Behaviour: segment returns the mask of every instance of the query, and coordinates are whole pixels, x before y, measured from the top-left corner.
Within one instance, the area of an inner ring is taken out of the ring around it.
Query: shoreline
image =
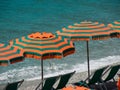
[[[36,79],[38,80],[34,80],[24,81],[23,83],[18,90],[35,90],[35,89],[40,82],[40,79]],[[87,71],[84,72],[76,73],[75,73],[71,78],[68,83],[68,85],[71,83],[77,82],[81,80],[85,80],[86,79],[88,74],[87,75]],[[120,66],[120,62],[118,63],[111,64],[111,65],[115,65],[119,64]],[[116,77],[115,79],[117,79],[117,74]],[[91,72],[94,71],[93,69]],[[56,83],[57,85],[57,82]]]

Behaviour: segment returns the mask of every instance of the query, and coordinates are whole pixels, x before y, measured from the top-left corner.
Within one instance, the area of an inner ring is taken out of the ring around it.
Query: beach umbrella
[[[20,38],[15,39],[10,41],[10,45],[11,45],[17,48],[24,50],[24,56],[27,58],[34,58],[38,60],[41,60],[41,80],[43,81],[43,60],[56,58],[57,59],[61,59],[61,58],[74,53],[75,51],[74,45],[73,45],[72,41],[68,40],[63,37],[56,35],[52,33],[43,32],[39,33],[41,32],[36,32],[31,34],[30,34],[26,36],[24,36]],[[42,84],[43,87],[43,82]]]
[[[9,66],[7,65],[12,64],[23,61],[23,50],[21,50],[15,47],[13,47],[9,45],[0,43],[0,66]]]
[[[90,72],[89,59],[89,41],[92,40],[105,40],[109,38],[111,38],[111,36],[109,35],[114,34],[114,31],[109,27],[107,27],[103,24],[98,22],[84,21],[83,22],[72,24],[74,25],[70,25],[67,27],[63,28],[60,30],[56,32],[59,36],[62,36],[69,39],[73,41],[79,41],[81,40],[86,41],[87,51],[87,59],[88,73],[88,77],[90,76]]]
[[[115,30],[116,34],[117,35],[111,35],[116,37],[119,38],[120,38],[120,20],[117,20],[107,25],[110,27],[114,30]]]

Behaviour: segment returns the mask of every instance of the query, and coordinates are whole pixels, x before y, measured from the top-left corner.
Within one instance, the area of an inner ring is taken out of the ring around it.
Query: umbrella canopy
[[[85,41],[94,40],[102,40],[107,39],[111,37],[110,34],[115,33],[115,31],[111,29],[109,28],[111,27],[106,27],[104,24],[96,22],[85,21],[83,22],[73,24],[75,25],[70,25],[66,28],[63,28],[59,31],[57,31],[57,34],[61,36],[63,36],[72,40],[72,41],[87,40]]]
[[[57,31],[57,34],[60,36],[62,36],[69,39],[73,41],[78,41],[83,40],[87,42],[87,55],[88,71],[88,77],[90,76],[90,72],[89,61],[89,46],[88,41],[93,40],[104,40],[112,37],[110,35],[115,33],[116,32],[109,27],[106,27],[105,25],[101,23],[88,21],[83,21],[85,22],[76,23],[73,25],[69,25],[68,27],[64,28],[60,29],[62,30]]]
[[[10,64],[14,64],[14,63],[23,61],[23,50],[21,50],[15,47],[9,46],[11,45],[4,44],[0,44],[0,66],[6,66]]]
[[[112,22],[114,23],[108,24],[109,28],[110,26],[114,31],[115,29],[116,35],[111,35],[116,37],[119,38],[120,38],[120,20],[118,20],[116,21]]]
[[[35,32],[37,33],[33,33],[29,35],[21,37],[22,38],[18,38],[14,40],[10,41],[10,45],[11,45],[20,49],[23,49],[24,51],[24,56],[28,58],[34,58],[40,60],[41,60],[41,71],[42,81],[43,79],[43,60],[50,59],[54,58],[61,59],[61,58],[74,53],[75,51],[75,49],[73,43],[69,40],[68,40],[60,36],[50,33],[45,32],[39,33],[41,32]]]
[[[29,35],[21,37],[11,41],[10,42],[11,45],[20,49],[23,49],[24,51],[24,56],[30,58],[34,58],[39,60],[41,59],[43,60],[53,58],[58,58],[56,59],[60,58],[61,60],[61,58],[73,53],[74,53],[75,49],[73,43],[70,41],[60,36],[52,34],[53,33],[49,33],[43,32],[44,33],[37,32],[35,33],[33,33]]]

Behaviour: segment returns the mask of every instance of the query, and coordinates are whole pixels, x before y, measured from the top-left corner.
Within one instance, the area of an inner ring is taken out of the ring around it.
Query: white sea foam
[[[120,62],[120,56],[108,56],[108,57],[97,59],[99,60],[90,60],[90,69],[92,70],[97,68],[101,68],[99,67],[109,65],[115,63]],[[78,64],[72,67],[78,72],[88,71],[87,70],[87,62],[82,63],[84,64]]]

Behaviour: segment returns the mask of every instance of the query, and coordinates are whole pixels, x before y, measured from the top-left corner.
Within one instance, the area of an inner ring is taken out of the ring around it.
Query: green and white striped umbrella
[[[0,44],[0,66],[9,66],[7,65],[12,64],[23,61],[23,50],[21,50],[15,47],[9,46],[11,45],[4,44]]]
[[[115,37],[114,36],[118,38],[120,38],[120,20],[117,20],[112,23],[107,25],[110,27],[114,30],[115,30],[116,34],[115,36],[114,34],[111,36]]]
[[[43,60],[55,58],[60,59],[66,56],[74,53],[75,51],[74,45],[73,45],[72,41],[68,40],[63,37],[50,33],[45,32],[39,33],[41,32],[35,32],[37,33],[33,33],[29,35],[21,37],[22,38],[18,38],[10,41],[10,45],[11,45],[20,49],[24,50],[24,56],[28,58],[34,58],[40,60],[41,60],[41,71],[42,81],[43,79]]]
[[[18,38],[14,40],[10,41],[10,44],[15,47],[20,49],[24,50],[24,56],[30,58],[34,58],[39,60],[41,59],[43,60],[53,58],[61,58],[73,53],[74,53],[75,50],[74,47],[73,43],[71,41],[64,38],[60,36],[52,34],[53,33],[49,33],[43,32],[44,33],[35,32],[37,33],[33,33],[29,35],[21,37],[22,38]]]
[[[83,21],[85,22],[76,23],[73,25],[69,25],[68,27],[64,28],[60,29],[62,30],[57,31],[57,34],[60,36],[64,36],[62,37],[68,38],[73,41],[82,40],[88,41],[93,40],[104,40],[112,37],[109,35],[116,32],[115,31],[111,29],[112,28],[106,26],[102,23],[87,21]]]
[[[62,36],[69,39],[69,40],[76,41],[82,41],[80,40],[88,42],[87,43],[87,60],[88,66],[87,64],[88,68],[88,77],[90,76],[90,72],[89,61],[89,50],[88,41],[93,40],[105,40],[111,38],[111,34],[114,34],[115,32],[115,31],[111,29],[112,28],[106,26],[102,23],[97,22],[85,21],[84,22],[76,23],[72,25],[70,25],[67,27],[63,28],[60,30],[56,32],[59,36]]]

